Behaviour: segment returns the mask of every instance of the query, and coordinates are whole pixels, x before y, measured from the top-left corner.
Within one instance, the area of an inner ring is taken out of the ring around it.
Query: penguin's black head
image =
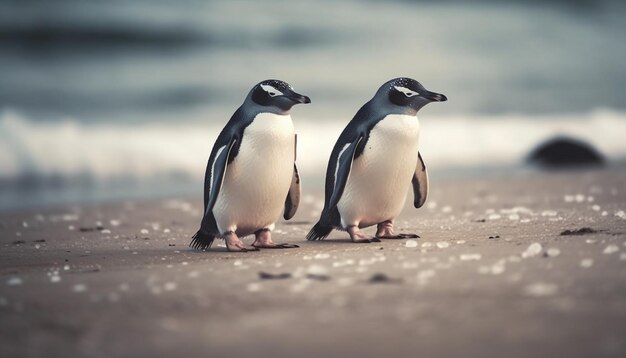
[[[386,83],[379,89],[379,93],[386,93],[390,102],[398,106],[404,107],[410,112],[416,112],[425,105],[432,102],[442,102],[448,100],[445,95],[429,91],[421,85],[418,81],[408,78],[401,77],[391,80]]]
[[[273,109],[280,113],[288,112],[295,104],[304,103],[311,103],[309,97],[296,93],[288,83],[278,80],[265,80],[254,86],[249,95],[253,102],[259,105]]]

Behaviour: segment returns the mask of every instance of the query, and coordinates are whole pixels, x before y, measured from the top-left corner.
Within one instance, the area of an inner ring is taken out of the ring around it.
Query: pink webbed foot
[[[262,229],[255,232],[255,240],[252,246],[256,248],[279,249],[293,248],[297,248],[300,246],[293,244],[286,244],[288,243],[281,244],[277,244],[272,241],[271,237],[271,233],[269,229]]]
[[[229,252],[243,252],[256,251],[260,251],[257,247],[247,247],[237,236],[234,232],[229,232],[223,235],[226,242],[226,247]]]
[[[350,226],[347,230],[349,234],[352,241],[356,243],[364,243],[379,242],[381,241],[377,237],[373,237],[363,233],[360,230],[357,226]]]
[[[393,220],[388,220],[377,225],[377,230],[376,237],[382,239],[399,239],[416,238],[420,237],[416,234],[411,234],[413,233],[405,234],[403,233],[399,234],[395,234],[393,227]]]

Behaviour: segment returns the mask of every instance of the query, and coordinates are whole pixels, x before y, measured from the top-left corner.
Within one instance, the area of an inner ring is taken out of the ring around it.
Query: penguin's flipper
[[[418,160],[414,176],[412,180],[412,184],[414,195],[414,204],[415,208],[420,208],[425,202],[427,197],[428,189],[428,175],[426,167],[420,153],[418,151]]]
[[[328,210],[333,210],[337,205],[340,200],[349,177],[354,157],[358,147],[364,136],[360,135],[354,141],[344,144],[342,148],[339,152],[335,162],[332,194],[326,208]]]
[[[232,138],[228,143],[218,147],[214,155],[212,155],[209,161],[205,178],[205,217],[210,214],[212,216],[212,210],[214,206],[221,188],[229,161],[231,151],[237,142],[237,139]]]
[[[287,220],[291,219],[295,214],[298,208],[300,200],[301,194],[301,188],[300,179],[296,164],[294,162],[294,170],[291,185],[287,194],[286,201],[285,199],[284,219]]]
[[[204,215],[201,223],[200,230],[193,235],[190,247],[197,249],[207,249],[210,247],[218,233],[216,221],[212,211],[216,201],[223,182],[226,170],[230,157],[232,150],[236,145],[237,139],[233,137],[231,138],[219,138],[213,149],[207,165],[204,187]]]

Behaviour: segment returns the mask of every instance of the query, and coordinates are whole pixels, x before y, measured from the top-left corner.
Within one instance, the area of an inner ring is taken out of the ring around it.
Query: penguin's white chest
[[[344,228],[354,225],[361,227],[367,227],[384,221],[393,219],[399,215],[404,205],[409,188],[416,169],[418,154],[419,122],[416,116],[400,115],[388,115],[374,126],[361,156],[354,160],[349,177],[338,207]]]
[[[267,113],[260,113],[244,131],[238,154],[234,161],[228,165],[222,186],[215,205],[213,211],[220,232],[234,231],[241,236],[250,234],[257,230],[271,226],[279,217],[284,207],[284,203],[290,186],[294,168],[295,154],[295,133],[293,123],[289,115],[279,115]]]

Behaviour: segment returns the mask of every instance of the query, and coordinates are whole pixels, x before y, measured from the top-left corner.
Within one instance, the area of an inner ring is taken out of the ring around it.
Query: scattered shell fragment
[[[619,251],[619,247],[616,245],[610,244],[612,245],[608,245],[603,251],[604,254],[611,254]]]
[[[587,258],[580,261],[580,266],[584,268],[588,268],[592,266],[594,262],[592,259]]]
[[[558,248],[550,248],[545,252],[545,256],[548,257],[554,257],[559,256],[561,252],[560,251]]]
[[[259,283],[253,282],[254,283],[249,283],[246,287],[247,291],[250,292],[257,292],[261,290],[261,286]]]
[[[410,248],[414,248],[418,246],[418,244],[416,240],[407,240],[405,243],[405,247]]]
[[[469,253],[467,254],[461,254],[459,257],[459,259],[463,261],[480,260],[482,257],[482,255],[478,253]]]
[[[23,281],[20,277],[15,276],[10,278],[6,281],[6,284],[10,286],[15,286],[20,285],[24,282]]]
[[[542,249],[542,248],[541,244],[534,242],[536,243],[532,243],[522,254],[523,259],[524,258],[528,258],[533,257],[541,253]]]
[[[551,296],[557,293],[559,288],[556,284],[539,282],[539,283],[530,284],[524,288],[524,294],[529,296],[538,297]]]

